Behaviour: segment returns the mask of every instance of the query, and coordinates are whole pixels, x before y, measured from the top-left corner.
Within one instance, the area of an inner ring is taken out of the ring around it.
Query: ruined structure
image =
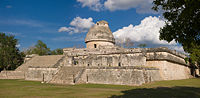
[[[88,49],[95,48],[99,48],[101,46],[114,46],[115,42],[114,37],[108,25],[108,22],[104,21],[100,21],[98,22],[94,25],[94,26],[90,28],[89,32],[88,32],[86,37],[85,40],[86,46]]]
[[[115,41],[111,31],[106,21],[98,21],[89,31],[85,39],[86,48],[77,49],[75,48],[63,48],[64,54],[60,55],[38,56],[37,55],[31,56],[27,56],[26,62],[19,67],[14,71],[4,71],[0,73],[0,78],[8,79],[22,79],[29,80],[42,81],[47,83],[70,84],[89,83],[108,84],[131,85],[139,85],[150,82],[154,81],[167,80],[186,79],[191,77],[189,65],[185,63],[184,59],[186,56],[182,54],[164,47],[156,48],[134,48],[128,49],[115,46]]]

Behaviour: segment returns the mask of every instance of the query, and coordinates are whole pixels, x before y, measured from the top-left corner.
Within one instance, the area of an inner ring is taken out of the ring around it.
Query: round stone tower
[[[102,21],[98,21],[93,27],[92,26],[86,36],[85,41],[87,49],[88,48],[98,48],[99,46],[103,46],[107,45],[114,46],[115,42],[114,36],[113,35],[109,27],[108,22],[107,22],[103,20]]]

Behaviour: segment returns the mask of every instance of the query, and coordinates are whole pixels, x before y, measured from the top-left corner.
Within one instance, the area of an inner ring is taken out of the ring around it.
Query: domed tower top
[[[95,45],[94,48],[97,48],[99,44],[100,45],[113,45],[115,44],[115,40],[113,35],[108,25],[108,22],[107,22],[103,20],[102,21],[98,21],[93,27],[92,26],[86,36],[85,41],[86,45],[87,43],[87,48],[91,48],[90,46],[88,47],[89,42],[94,42],[92,43],[96,42],[96,45],[94,44]]]

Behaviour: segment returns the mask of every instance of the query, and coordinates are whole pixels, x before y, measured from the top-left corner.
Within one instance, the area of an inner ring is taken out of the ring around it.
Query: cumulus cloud
[[[184,52],[184,50],[182,46],[180,45],[172,45],[167,47],[170,49],[177,50],[177,51],[182,52],[186,54],[188,53]]]
[[[70,34],[74,33],[78,33],[87,32],[90,27],[94,25],[93,19],[90,17],[88,19],[86,18],[77,17],[73,19],[70,23],[70,27],[59,27],[61,28],[57,31],[62,32],[69,32]]]
[[[100,0],[77,0],[78,3],[79,1],[82,5],[82,7],[86,7],[86,6],[95,11],[100,11],[101,10],[103,5],[100,3]]]
[[[153,5],[153,3],[152,5],[153,0],[105,0],[105,1],[101,3],[100,0],[77,0],[78,3],[79,1],[82,5],[82,7],[86,7],[86,6],[95,11],[107,10],[112,11],[121,10],[125,10],[133,8],[135,8],[137,13],[156,13],[151,9]]]
[[[151,9],[153,0],[108,0],[104,2],[104,4],[105,8],[111,11],[120,10],[126,10],[132,8],[136,8],[136,11],[139,13],[148,13],[153,11]]]
[[[116,39],[125,40],[127,38],[131,39],[131,40],[137,44],[141,43],[145,43],[149,46],[157,47],[161,46],[165,46],[170,48],[171,49],[175,49],[181,51],[183,51],[182,47],[179,45],[174,41],[173,41],[169,43],[168,42],[163,40],[159,40],[159,35],[160,35],[159,31],[165,24],[165,20],[160,19],[159,17],[155,17],[149,16],[142,20],[140,24],[135,26],[134,27],[131,23],[129,26],[125,27],[114,32],[113,34]]]

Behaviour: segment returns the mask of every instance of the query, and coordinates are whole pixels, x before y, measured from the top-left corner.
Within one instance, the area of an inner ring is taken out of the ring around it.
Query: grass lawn
[[[46,84],[42,84],[39,82],[32,81],[18,80],[0,80],[0,98],[53,98],[104,98],[108,97],[113,98],[200,98],[200,79],[188,79],[184,80],[162,81],[145,84],[141,86],[130,86],[114,85],[92,84],[69,85],[60,85]]]

